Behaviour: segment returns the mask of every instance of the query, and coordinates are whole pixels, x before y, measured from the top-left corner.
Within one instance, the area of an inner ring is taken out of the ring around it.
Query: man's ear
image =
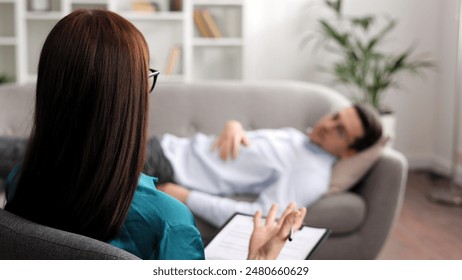
[[[357,151],[356,150],[351,148],[347,148],[340,156],[341,159],[347,158],[353,156],[357,154]]]

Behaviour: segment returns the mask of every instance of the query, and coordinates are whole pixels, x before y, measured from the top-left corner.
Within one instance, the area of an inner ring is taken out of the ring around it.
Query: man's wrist
[[[190,195],[190,193],[191,191],[185,188],[184,198],[183,198],[182,202],[185,204],[187,204],[188,199]]]

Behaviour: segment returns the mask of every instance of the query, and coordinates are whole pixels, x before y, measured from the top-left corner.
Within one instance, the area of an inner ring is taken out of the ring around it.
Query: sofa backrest
[[[218,133],[226,120],[233,119],[241,121],[246,129],[292,127],[304,131],[308,126],[312,126],[317,120],[327,113],[335,111],[349,104],[347,99],[330,88],[316,84],[292,81],[256,82],[213,82],[191,83],[165,83],[159,78],[158,85],[150,97],[149,136],[170,133],[180,136],[188,136],[200,131],[206,133]],[[0,136],[25,137],[29,135],[33,114],[35,84],[0,86]]]
[[[220,132],[225,121],[232,119],[240,121],[246,129],[293,127],[303,131],[314,123],[327,113],[335,111],[350,104],[348,100],[337,92],[327,87],[312,83],[289,81],[277,81],[275,82],[215,82],[184,84],[159,84],[151,95],[150,102],[149,135],[160,135],[164,133],[170,133],[180,136],[189,136],[197,132],[201,132],[209,134]]]
[[[140,259],[135,256],[121,249],[100,241],[80,235],[75,234],[40,225],[22,218],[0,208],[0,259],[8,260],[21,259],[64,259],[68,260],[73,259]]]
[[[33,115],[35,100],[35,84],[18,85],[12,84],[9,84],[0,86],[0,136],[22,137],[26,137],[29,135],[31,127],[31,122]]]

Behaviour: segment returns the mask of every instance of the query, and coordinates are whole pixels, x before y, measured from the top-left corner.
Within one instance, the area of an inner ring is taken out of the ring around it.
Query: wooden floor
[[[378,259],[395,260],[405,259],[426,260],[462,260],[462,207],[454,207],[437,204],[429,201],[426,196],[432,191],[447,185],[447,180],[430,173],[422,171],[412,171],[409,175],[406,193],[402,209],[397,223],[384,247],[379,255]]]

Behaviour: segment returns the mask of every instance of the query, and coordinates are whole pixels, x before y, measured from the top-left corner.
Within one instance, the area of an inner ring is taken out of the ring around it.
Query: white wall
[[[454,106],[455,94],[461,94],[456,87],[455,73],[456,69],[457,41],[457,29],[458,7],[457,1],[444,1],[442,7],[439,38],[439,56],[441,68],[438,72],[438,91],[435,100],[436,120],[434,150],[434,160],[433,164],[436,169],[444,172],[450,170],[452,162],[454,126]],[[457,146],[462,147],[462,143]]]
[[[428,71],[424,78],[409,76],[402,77],[402,87],[385,92],[385,103],[394,109],[398,118],[395,148],[403,152],[409,158],[412,167],[429,167],[439,163],[444,170],[448,169],[451,156],[454,80],[458,0],[386,0],[344,0],[344,10],[346,14],[358,15],[369,14],[387,14],[398,20],[398,25],[390,35],[388,43],[382,47],[386,50],[404,50],[412,44],[417,46],[417,53],[425,53],[432,57],[437,65],[436,71]],[[268,79],[291,79],[315,82],[330,85],[330,76],[320,71],[319,66],[328,66],[332,56],[322,50],[316,52],[311,48],[300,49],[300,45],[303,31],[308,32],[315,30],[315,22],[323,7],[320,0],[248,0],[247,5],[247,15],[246,31],[249,39],[246,51],[246,78],[251,80]]]

